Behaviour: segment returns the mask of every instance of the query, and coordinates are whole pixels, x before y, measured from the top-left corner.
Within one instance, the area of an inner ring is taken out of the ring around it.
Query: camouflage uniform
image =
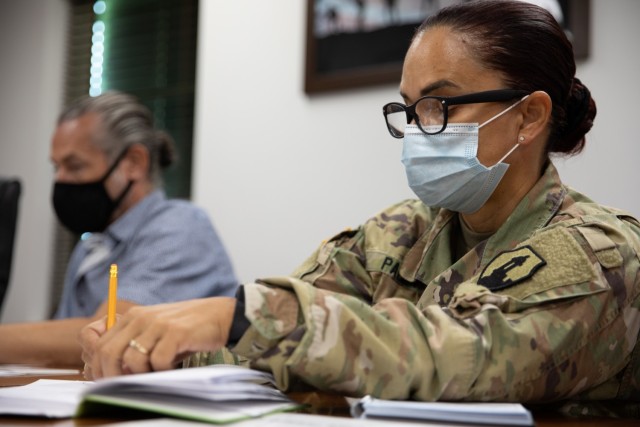
[[[250,359],[254,367],[272,371],[280,387],[286,390],[301,380],[312,387],[354,396],[369,394],[390,399],[546,402],[573,399],[640,401],[640,346],[636,345],[640,328],[640,223],[629,214],[599,205],[562,184],[554,166],[550,163],[544,174],[497,232],[457,260],[452,259],[452,244],[459,229],[455,212],[429,208],[417,200],[404,201],[387,209],[356,230],[343,232],[321,246],[291,277],[272,278],[245,285],[245,313],[251,324],[232,351]]]

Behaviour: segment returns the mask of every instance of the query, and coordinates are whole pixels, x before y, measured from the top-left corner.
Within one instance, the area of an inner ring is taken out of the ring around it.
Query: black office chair
[[[14,244],[15,232],[17,225],[18,202],[21,192],[21,185],[19,180],[14,178],[4,178],[0,177],[0,314],[2,309],[2,305],[8,288],[11,268]]]

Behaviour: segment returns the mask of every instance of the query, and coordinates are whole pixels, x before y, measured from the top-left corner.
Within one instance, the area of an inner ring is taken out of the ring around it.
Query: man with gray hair
[[[81,237],[69,260],[62,297],[53,321],[0,325],[0,363],[30,363],[72,366],[81,365],[80,347],[77,341],[78,332],[85,324],[106,315],[110,264],[117,264],[119,271],[117,311],[121,314],[136,305],[146,305],[211,296],[234,296],[237,285],[230,260],[206,213],[187,201],[167,199],[161,187],[161,171],[173,162],[173,141],[167,133],[155,129],[150,111],[131,96],[123,93],[111,92],[95,97],[83,97],[64,110],[60,116],[52,140],[50,157],[55,169],[52,199],[57,218],[67,228]]]

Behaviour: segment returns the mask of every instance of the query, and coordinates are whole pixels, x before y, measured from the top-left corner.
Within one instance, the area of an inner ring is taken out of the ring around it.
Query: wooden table
[[[569,418],[556,413],[551,413],[536,409],[533,413],[536,427],[640,427],[640,420],[635,419],[587,418]],[[63,427],[96,426],[108,425],[127,420],[113,418],[109,419],[86,418],[76,419],[50,419],[31,417],[0,416],[0,426],[48,426]],[[299,402],[309,404],[318,413],[339,416],[348,416],[348,406],[345,399],[339,396],[320,393],[294,393],[289,396]],[[36,376],[0,377],[0,387],[23,385],[28,384],[39,379],[52,379],[83,380],[82,375],[50,376]]]

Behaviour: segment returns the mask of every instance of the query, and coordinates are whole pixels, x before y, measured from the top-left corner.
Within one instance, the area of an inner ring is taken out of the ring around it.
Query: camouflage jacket
[[[317,388],[353,396],[371,395],[391,399],[549,402],[567,399],[640,401],[640,345],[636,345],[640,328],[640,223],[629,214],[599,205],[562,184],[554,166],[550,164],[542,177],[496,233],[457,260],[452,257],[457,214],[446,210],[430,209],[417,200],[404,201],[385,210],[357,229],[339,234],[321,246],[291,277],[272,278],[245,285],[245,313],[251,324],[232,351],[251,360],[252,366],[272,371],[280,387],[287,390],[300,381]]]

